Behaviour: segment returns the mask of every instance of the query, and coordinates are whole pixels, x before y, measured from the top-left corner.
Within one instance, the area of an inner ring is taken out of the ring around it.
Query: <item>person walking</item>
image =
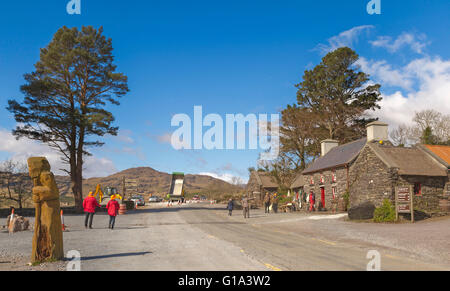
[[[274,213],[278,213],[278,204],[279,200],[278,195],[279,194],[275,193],[273,198],[272,201],[272,208],[274,212]]]
[[[271,201],[270,196],[268,192],[266,192],[266,194],[264,198],[265,213],[270,213],[270,203]]]
[[[120,207],[119,203],[116,200],[116,195],[112,195],[111,198],[112,199],[108,202],[106,207],[107,207],[109,218],[110,216],[109,225],[109,229],[113,230],[114,228],[116,216],[117,216],[119,211]]]
[[[309,207],[310,212],[311,212],[315,211],[315,195],[313,191],[311,191],[309,197],[310,209]]]
[[[250,218],[250,209],[249,202],[250,200],[254,200],[254,198],[249,198],[245,196],[242,199],[242,203],[244,219],[249,218]]]
[[[93,194],[92,190],[84,200],[83,203],[83,208],[86,214],[85,221],[85,228],[88,228],[88,221],[89,223],[89,228],[92,229],[93,218],[97,207],[101,207],[100,206]]]
[[[227,208],[229,212],[229,216],[232,216],[232,213],[234,205],[232,198],[231,200],[230,198],[228,203]]]

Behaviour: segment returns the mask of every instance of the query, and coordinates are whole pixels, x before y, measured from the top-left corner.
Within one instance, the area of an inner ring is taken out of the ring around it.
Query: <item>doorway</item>
[[[325,187],[321,187],[320,190],[321,188],[321,197],[322,207],[325,208]]]

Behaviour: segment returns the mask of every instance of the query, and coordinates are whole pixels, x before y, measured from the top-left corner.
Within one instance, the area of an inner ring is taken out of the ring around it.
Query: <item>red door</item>
[[[322,205],[325,209],[325,188],[322,187],[321,190],[321,197]]]

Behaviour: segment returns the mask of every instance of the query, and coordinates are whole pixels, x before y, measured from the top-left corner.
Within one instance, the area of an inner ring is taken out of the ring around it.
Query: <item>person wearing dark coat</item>
[[[229,216],[232,216],[232,212],[233,210],[234,204],[232,199],[230,199],[228,203],[227,208],[229,211]]]

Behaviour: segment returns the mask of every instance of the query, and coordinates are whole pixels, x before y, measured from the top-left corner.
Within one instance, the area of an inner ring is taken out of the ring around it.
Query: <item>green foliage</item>
[[[317,115],[318,121],[318,127],[328,135],[321,138],[338,139],[342,144],[356,139],[365,134],[365,125],[374,119],[364,119],[364,111],[379,109],[378,101],[381,101],[380,84],[369,84],[369,75],[361,71],[357,63],[359,56],[351,49],[347,47],[343,47],[329,53],[323,58],[321,63],[312,70],[305,71],[302,82],[295,86],[298,88],[297,97],[298,104],[300,108],[307,108],[313,114]]]
[[[382,206],[376,209],[374,213],[374,222],[382,223],[383,222],[394,222],[396,219],[396,215],[395,208],[391,203],[389,199],[385,199]]]
[[[438,139],[433,133],[432,128],[428,126],[424,130],[421,137],[421,143],[429,145],[436,145],[439,143]]]
[[[285,195],[279,195],[279,204],[283,204],[290,203],[292,202],[292,198],[294,197],[290,196],[292,197],[288,197],[285,193]]]
[[[96,29],[89,25],[80,29],[63,27],[56,32],[52,40],[45,48],[41,49],[39,61],[35,65],[35,71],[25,75],[25,84],[20,88],[25,97],[23,101],[9,100],[7,109],[13,114],[18,125],[12,133],[18,138],[24,137],[42,142],[59,151],[63,159],[70,167],[66,172],[70,175],[73,185],[72,189],[77,207],[81,209],[82,197],[82,179],[83,157],[90,154],[86,149],[91,146],[102,146],[103,142],[94,138],[108,134],[117,136],[118,128],[113,126],[114,116],[106,109],[107,103],[119,105],[118,99],[128,93],[127,78],[124,74],[116,72],[113,55],[112,40],[105,37],[102,28]]]
[[[350,207],[350,196],[348,191],[347,191],[342,195],[342,199],[343,198],[347,209],[351,208]]]

